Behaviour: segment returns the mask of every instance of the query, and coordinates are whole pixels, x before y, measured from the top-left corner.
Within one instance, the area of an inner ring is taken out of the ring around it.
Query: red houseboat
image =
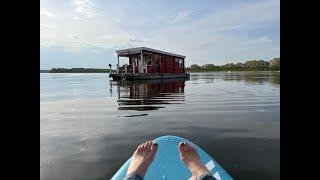
[[[133,48],[118,50],[116,50],[118,60],[116,72],[114,73],[110,73],[109,77],[111,77],[115,80],[136,80],[157,79],[180,78],[189,78],[190,74],[185,72],[185,60],[186,56],[176,54],[162,51],[144,47],[136,47],[138,48]],[[128,63],[121,66],[119,62],[119,57],[128,57]]]

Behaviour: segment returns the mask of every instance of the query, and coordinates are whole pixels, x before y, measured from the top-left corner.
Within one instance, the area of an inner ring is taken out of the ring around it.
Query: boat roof
[[[120,56],[127,56],[127,55],[140,53],[142,51],[146,51],[162,54],[168,55],[176,57],[179,57],[184,59],[186,56],[181,55],[168,52],[158,50],[150,48],[144,47],[138,47],[134,48],[130,48],[126,49],[116,50],[116,53]]]

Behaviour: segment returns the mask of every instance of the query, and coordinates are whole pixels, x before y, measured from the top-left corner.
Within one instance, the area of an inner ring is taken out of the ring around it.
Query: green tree
[[[271,60],[270,60],[269,64],[270,62],[270,69],[275,71],[279,71],[280,69],[280,58],[275,58]]]
[[[200,66],[196,64],[192,64],[190,67],[190,71],[201,71],[202,70]]]
[[[268,70],[270,66],[269,62],[261,60],[249,60],[251,61],[246,61],[245,64],[246,69],[251,70]]]
[[[205,71],[214,71],[214,66],[215,68],[214,64],[206,64],[202,66],[202,69]]]

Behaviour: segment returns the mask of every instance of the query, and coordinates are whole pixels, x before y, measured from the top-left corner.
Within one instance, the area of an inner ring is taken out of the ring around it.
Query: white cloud
[[[280,52],[279,41],[271,39],[268,34],[256,35],[250,33],[267,31],[264,28],[270,28],[271,24],[279,23],[279,1],[266,1],[247,4],[242,4],[236,7],[231,7],[210,13],[205,16],[198,19],[177,24],[174,26],[164,26],[164,28],[157,28],[157,30],[150,33],[149,36],[153,38],[149,46],[164,47],[174,52],[183,54],[187,56],[187,65],[194,63],[202,64],[206,63],[223,64],[227,61],[234,60],[244,61],[251,58],[262,59],[266,59],[279,56]],[[242,31],[242,33],[237,33]]]
[[[267,42],[265,43],[269,42],[272,42],[272,38],[271,40],[268,36],[263,36],[258,39],[260,42]]]
[[[47,9],[45,8],[41,8],[40,11],[40,16],[54,17],[57,15]]]
[[[75,11],[78,13],[83,15],[89,18],[94,17],[98,15],[97,8],[97,7],[94,1],[92,0],[73,0],[73,3],[75,7]]]
[[[251,3],[245,3],[241,5],[213,13],[202,19],[197,25],[201,26],[202,25],[208,26],[216,31],[223,31],[240,29],[249,28],[253,28],[258,25],[265,24],[270,22],[279,21],[280,13],[280,6],[279,1],[261,1],[263,2]]]
[[[41,23],[40,25],[40,29],[49,28],[56,28],[57,26],[53,24]]]
[[[127,43],[131,37],[129,36],[131,35],[123,34],[106,34],[108,35],[103,35],[97,38],[97,40],[99,40],[103,42],[104,43],[108,44],[123,43]]]
[[[180,13],[179,11],[175,17],[173,17],[173,22],[178,22],[186,20],[190,17],[191,13],[190,11],[181,11]]]
[[[112,16],[111,21],[117,24],[121,23],[121,20],[118,18],[113,17]]]
[[[41,23],[41,46],[49,46],[51,45],[63,47],[67,51],[77,52],[89,47],[109,49],[127,48],[137,46],[143,46],[170,51],[187,56],[187,66],[194,63],[203,64],[210,63],[219,64],[223,64],[227,61],[233,60],[260,59],[280,56],[278,35],[267,34],[272,29],[273,33],[278,33],[277,29],[279,21],[279,1],[263,1],[247,3],[240,3],[235,6],[226,7],[202,14],[194,10],[186,11],[172,11],[165,13],[160,9],[151,13],[146,9],[141,13],[140,8],[135,9],[131,7],[125,7],[131,2],[111,2],[105,7],[98,5],[94,2],[89,0],[72,0],[70,5],[69,3],[53,13],[46,9],[42,10]],[[173,17],[171,12],[177,12]],[[56,14],[60,15],[51,19]],[[97,54],[98,51],[91,51]]]
[[[73,34],[69,34],[68,33],[67,38],[75,40],[78,40],[79,38],[79,37]]]
[[[129,41],[135,43],[139,43],[144,42],[142,40],[138,39],[129,39]]]

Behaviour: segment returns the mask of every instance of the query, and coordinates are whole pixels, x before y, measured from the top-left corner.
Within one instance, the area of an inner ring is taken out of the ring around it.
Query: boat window
[[[132,64],[135,66],[137,66],[137,59],[138,58],[134,57],[132,59]]]
[[[142,65],[144,64],[141,58],[139,58],[139,64]]]
[[[183,59],[179,59],[179,67],[182,68],[183,66]]]
[[[166,57],[164,56],[162,56],[162,60],[165,61],[166,59]]]
[[[151,64],[154,65],[156,64],[156,55],[154,54],[152,55]]]
[[[147,65],[151,65],[151,56],[147,55],[143,58],[145,58],[145,61]]]

